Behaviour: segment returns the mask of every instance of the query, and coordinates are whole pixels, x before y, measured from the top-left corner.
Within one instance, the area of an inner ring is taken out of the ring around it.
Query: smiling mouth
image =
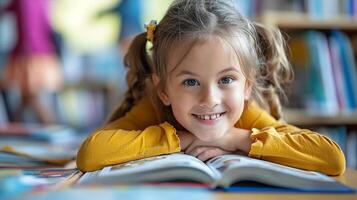
[[[223,116],[226,112],[221,112],[223,113],[219,113],[209,114],[203,115],[191,114],[195,117],[201,120],[215,120]]]

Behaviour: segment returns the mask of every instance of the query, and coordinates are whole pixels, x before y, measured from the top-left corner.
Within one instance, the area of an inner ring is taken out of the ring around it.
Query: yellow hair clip
[[[145,27],[147,31],[147,35],[146,37],[148,41],[153,42],[154,38],[154,32],[157,26],[157,22],[156,20],[152,20],[147,24],[145,24]]]

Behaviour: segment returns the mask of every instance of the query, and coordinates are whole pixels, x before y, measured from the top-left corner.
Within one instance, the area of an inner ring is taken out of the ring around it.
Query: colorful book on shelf
[[[307,12],[312,19],[317,20],[327,20],[337,18],[343,16],[353,16],[354,14],[351,8],[353,8],[353,5],[351,5],[351,2],[356,0],[347,0],[343,1],[337,0],[330,0],[327,2],[324,0],[305,0],[303,4],[306,4],[306,8]]]
[[[0,91],[0,124],[3,124],[8,122],[8,116],[6,108],[6,106],[3,96],[2,91]]]
[[[334,115],[339,111],[338,101],[337,99],[335,83],[333,73],[331,58],[329,52],[329,47],[327,37],[324,33],[320,32],[314,32],[316,41],[315,40],[318,53],[319,65],[318,65],[321,76],[324,92],[326,99],[325,103],[324,101],[324,106],[327,114]]]
[[[325,111],[325,103],[327,99],[325,91],[323,84],[322,75],[320,68],[321,62],[319,55],[319,49],[318,47],[319,43],[318,36],[315,31],[310,31],[305,33],[306,40],[308,47],[309,57],[309,61],[308,72],[307,76],[309,76],[309,84],[306,102],[306,105],[309,111],[316,113],[318,113],[321,111]]]
[[[349,41],[348,36],[340,31],[332,31],[331,36],[335,40],[338,45],[336,45],[340,54],[343,77],[346,95],[347,106],[349,110],[355,110],[357,107],[357,74],[355,60],[353,53],[353,51],[350,40]]]
[[[307,31],[302,34],[297,34],[293,36],[289,43],[292,54],[292,63],[296,76],[295,86],[293,94],[289,96],[292,101],[292,105],[298,108],[305,108],[314,114],[323,115],[334,115],[342,111],[346,113],[355,111],[357,107],[357,78],[356,65],[354,59],[351,43],[346,35],[339,31],[332,31],[328,38],[325,33],[315,31]],[[306,103],[297,103],[294,101],[298,101]],[[300,96],[305,93],[304,97]]]
[[[151,182],[180,181],[185,181],[198,182],[206,185],[213,189],[229,191],[246,191],[297,192],[325,192],[348,193],[355,192],[355,190],[344,185],[332,178],[317,172],[306,171],[244,156],[238,155],[225,155],[216,157],[209,160],[205,163],[192,156],[184,154],[172,154],[168,155],[163,155],[134,161],[107,167],[99,171],[85,173],[79,180],[77,184],[82,185],[96,185],[127,184]],[[255,184],[248,184],[247,186],[245,181],[250,181]],[[262,184],[270,185],[261,188]],[[244,185],[239,184],[242,180]]]
[[[307,1],[307,11],[310,16],[311,17],[315,19],[320,19],[324,17],[323,6],[322,0],[315,0],[311,1]]]
[[[340,111],[347,111],[350,109],[348,105],[349,103],[348,104],[349,99],[348,94],[346,83],[344,76],[342,62],[342,55],[340,50],[340,46],[339,42],[336,37],[331,36],[330,38],[329,36],[329,48],[332,65],[333,74],[335,83],[336,91],[337,98]]]
[[[312,110],[315,113],[325,115],[333,115],[339,112],[339,108],[336,93],[335,83],[333,73],[332,65],[329,52],[329,48],[327,38],[325,34],[320,32],[314,31],[307,31],[306,34],[306,40],[309,46],[310,62],[309,69],[310,82],[309,86],[311,90],[310,93],[310,98],[308,102],[308,108]]]

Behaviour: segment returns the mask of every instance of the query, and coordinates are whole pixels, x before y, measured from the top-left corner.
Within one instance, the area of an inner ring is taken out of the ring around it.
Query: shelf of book
[[[353,31],[357,31],[357,18],[352,18],[348,16],[342,16],[330,18],[320,19],[313,19],[310,15],[302,13],[296,12],[266,12],[260,17],[260,21],[265,24],[267,24],[278,27],[282,29],[296,29],[294,30],[303,29],[315,29],[324,30],[335,29]]]
[[[330,138],[337,142],[345,154],[346,158],[347,167],[357,169],[357,75],[356,58],[357,44],[357,18],[343,14],[341,15],[316,15],[319,13],[309,13],[308,11],[298,12],[293,12],[269,11],[262,14],[259,18],[261,23],[270,26],[279,28],[286,39],[289,52],[289,58],[295,74],[295,79],[288,91],[288,102],[284,105],[283,114],[283,118],[287,123],[301,127],[309,128]]]
[[[295,75],[295,79],[291,88],[290,100],[289,105],[285,105],[290,109],[286,111],[286,117],[289,122],[299,125],[357,125],[357,89],[356,55],[355,34],[347,34],[353,32],[357,32],[357,19],[346,16],[336,16],[328,18],[313,18],[310,14],[299,12],[264,12],[259,20],[264,24],[281,29],[287,40],[287,44],[289,51],[289,56]],[[290,111],[297,107],[302,107],[303,111],[297,110]]]
[[[341,112],[334,115],[319,115],[315,113],[311,113],[305,110],[295,109],[284,109],[283,112],[283,117],[286,122],[297,126],[307,126],[318,125],[322,126],[327,125],[357,125],[357,111],[346,113]]]

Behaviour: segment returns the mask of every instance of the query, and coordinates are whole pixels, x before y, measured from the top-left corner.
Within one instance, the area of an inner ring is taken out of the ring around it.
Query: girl
[[[345,158],[339,146],[334,142],[318,133],[288,125],[276,120],[280,115],[280,107],[276,92],[281,94],[283,84],[292,78],[292,72],[288,63],[281,34],[276,30],[267,29],[242,17],[234,7],[225,0],[175,0],[160,23],[151,22],[147,27],[147,32],[137,35],[125,57],[125,63],[128,68],[127,80],[129,88],[124,101],[110,118],[108,124],[94,132],[82,145],[78,153],[77,166],[81,171],[94,171],[106,166],[157,155],[183,151],[204,160],[220,155],[241,151],[252,157],[303,169],[319,171],[329,175],[339,175],[345,171]],[[152,43],[152,49],[146,50],[146,43]],[[266,106],[272,115],[261,108]]]

